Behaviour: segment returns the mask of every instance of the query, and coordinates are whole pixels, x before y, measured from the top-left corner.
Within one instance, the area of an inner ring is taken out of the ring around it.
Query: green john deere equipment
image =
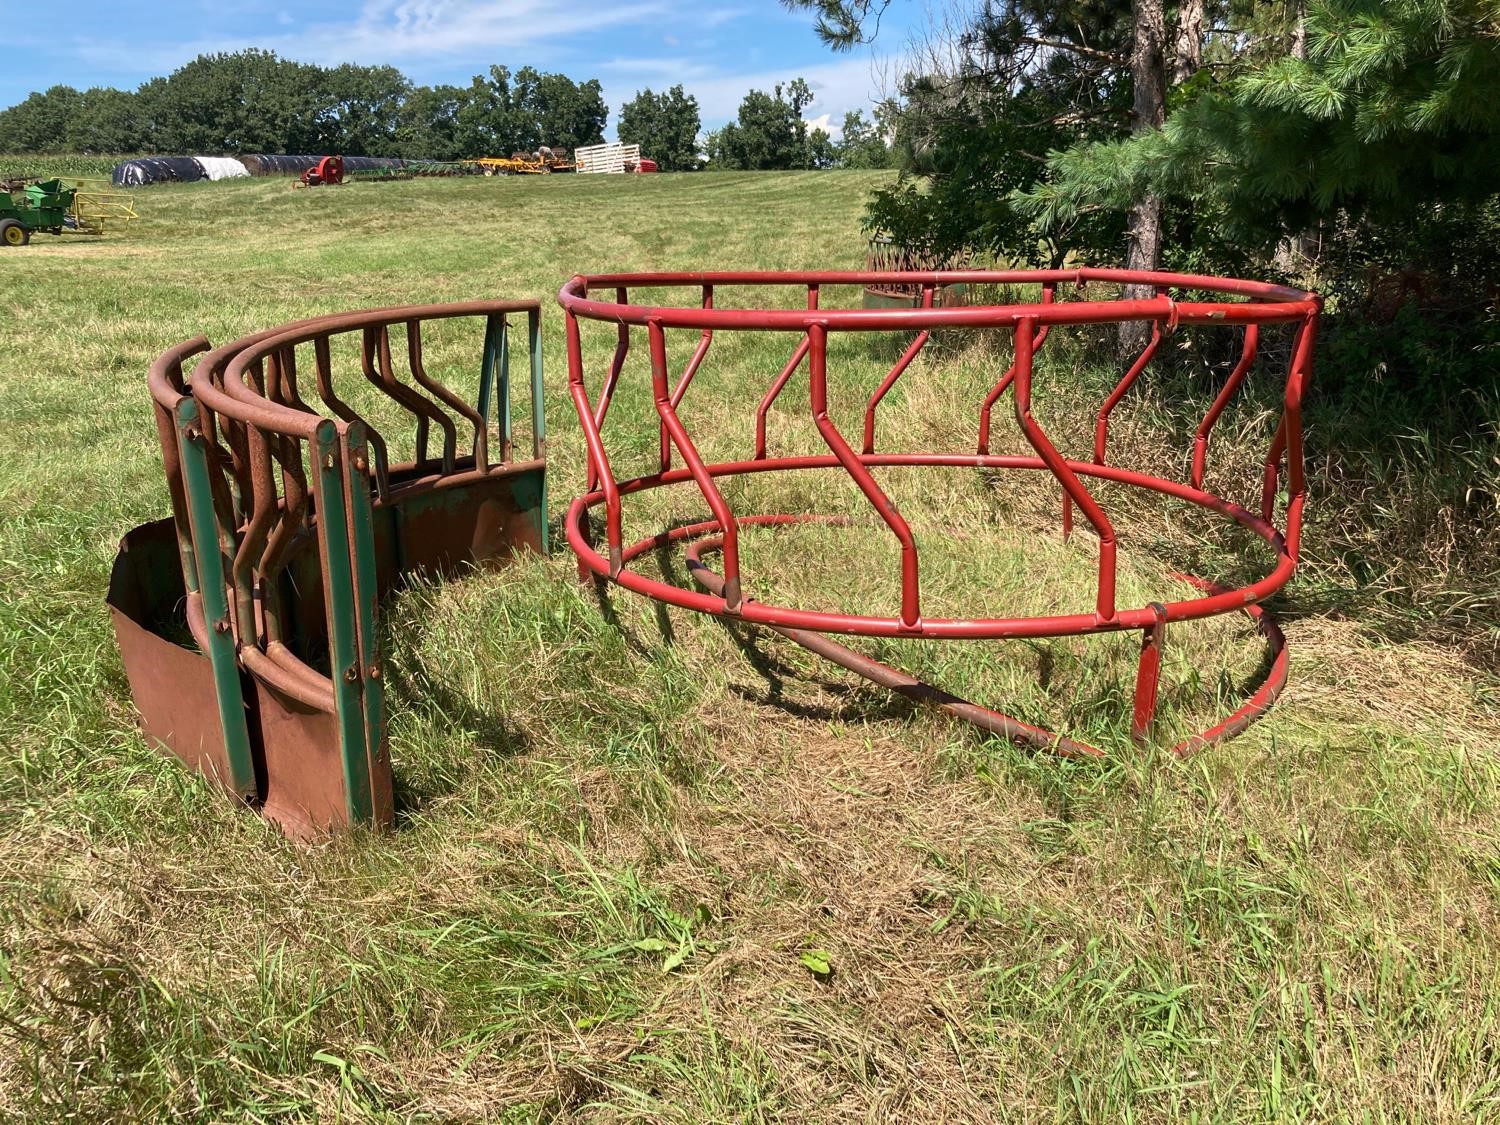
[[[130,224],[138,217],[128,196],[108,190],[108,186],[84,180],[69,181],[51,179],[46,181],[0,180],[0,248],[25,246],[36,231],[61,236],[64,232],[95,235]]]
[[[25,246],[30,240],[32,233],[39,231],[59,235],[73,224],[71,213],[74,206],[75,190],[63,185],[59,179],[29,184],[18,191],[13,189],[0,194],[0,246],[8,247]]]

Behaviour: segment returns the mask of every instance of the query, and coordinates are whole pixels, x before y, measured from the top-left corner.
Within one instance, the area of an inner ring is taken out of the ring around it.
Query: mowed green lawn
[[[704,268],[854,268],[862,263],[861,204],[879,174],[829,173],[420,181],[299,192],[280,180],[142,190],[138,227],[100,241],[42,239],[0,255],[0,1112],[3,1120],[1466,1121],[1500,1117],[1500,690],[1453,649],[1397,638],[1362,616],[1318,537],[1353,536],[1329,515],[1308,530],[1309,572],[1279,603],[1292,651],[1291,685],[1272,714],[1240,739],[1180,763],[1127,737],[1134,638],[1011,644],[865,646],[982,702],[1081,734],[1111,751],[1109,764],[1075,764],[1021,750],[907,705],[776,638],[579,585],[555,524],[553,557],[398,596],[386,613],[399,826],[300,847],[162,757],[138,736],[103,600],[116,540],[168,509],[143,376],[160,349],[201,332],[217,342],[322,311],[486,297],[543,298],[554,509],[582,487],[581,438],[566,395],[557,287],[574,272]],[[957,471],[883,475],[917,527],[934,604],[956,612],[1039,612],[1091,598],[1091,537],[1056,538],[1056,492],[1038,481]],[[849,511],[856,526],[746,535],[746,569],[757,596],[889,611],[895,594],[891,545],[845,482],[784,477],[733,485],[740,511]],[[920,359],[883,409],[882,443],[959,449],[971,444],[975,405],[1004,362],[1003,347],[951,341]],[[1106,490],[1126,532],[1121,600],[1172,596],[1171,568],[1257,558],[1213,521]],[[1163,723],[1169,734],[1208,724],[1260,662],[1243,619],[1172,631]],[[684,409],[710,456],[743,455],[754,404],[785,357],[786,339],[721,339]],[[1206,404],[1145,387],[1121,411],[1115,456],[1179,473],[1185,434]],[[1251,497],[1277,388],[1271,370],[1220,428],[1211,482]],[[1071,449],[1083,449],[1105,374],[1081,351],[1056,348],[1042,395]],[[636,356],[616,407],[623,461],[645,464],[655,444],[644,368]],[[847,420],[893,356],[879,342],[841,341],[831,367]],[[773,417],[773,442],[813,450],[816,437],[796,386]],[[681,489],[630,509],[640,534],[704,509]],[[607,332],[588,335],[596,378],[610,347]],[[1336,512],[1337,491],[1320,478],[1312,504]]]

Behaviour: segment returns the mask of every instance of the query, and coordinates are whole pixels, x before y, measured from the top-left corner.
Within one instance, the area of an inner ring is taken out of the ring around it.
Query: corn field
[[[0,180],[68,178],[109,179],[116,164],[128,157],[114,155],[102,156],[62,155],[0,155]]]

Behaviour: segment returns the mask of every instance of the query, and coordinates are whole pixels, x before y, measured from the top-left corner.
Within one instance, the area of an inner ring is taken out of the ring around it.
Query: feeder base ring
[[[604,501],[602,491],[577,497],[565,517],[565,529],[584,574],[591,572],[649,596],[688,608],[765,626],[825,659],[910,699],[936,707],[973,726],[1025,746],[1077,758],[1101,758],[1106,754],[1091,744],[1035,726],[957,696],[847,647],[818,630],[755,617],[785,615],[789,612],[746,600],[737,614],[726,607],[724,578],[705,564],[701,556],[723,548],[723,529],[715,519],[676,527],[620,549],[617,565],[595,551],[583,526],[588,509]],[[1292,563],[1280,534],[1266,522],[1240,506],[1174,481],[1112,467],[1069,461],[1075,472],[1148,488],[1218,511],[1261,536],[1277,553],[1279,565],[1270,575],[1247,587],[1232,590],[1208,579],[1180,572],[1170,575],[1204,592],[1205,598],[1149,606],[1117,615],[1113,621],[1085,620],[1082,615],[959,622],[942,619],[923,622],[918,630],[901,630],[896,619],[860,619],[831,614],[808,614],[833,625],[828,631],[883,636],[945,636],[954,623],[969,626],[968,638],[1073,635],[1144,627],[1150,640],[1152,626],[1220,614],[1234,608],[1247,614],[1267,642],[1265,675],[1243,704],[1223,720],[1172,745],[1169,752],[1180,758],[1240,734],[1272,707],[1286,684],[1289,660],[1284,633],[1259,600],[1284,584]],[[688,570],[712,603],[702,605],[691,592],[624,570],[634,558],[685,541]],[[927,454],[863,455],[867,465],[930,465],[1046,469],[1040,458],[987,455],[975,457]],[[714,477],[772,470],[837,467],[831,456],[718,463],[705,468]],[[738,527],[785,527],[806,523],[849,524],[847,517],[823,514],[758,514],[735,518]],[[622,496],[691,479],[685,469],[620,482]],[[1138,697],[1135,737],[1143,742],[1156,706],[1154,679],[1144,717]],[[678,596],[663,597],[658,588]]]

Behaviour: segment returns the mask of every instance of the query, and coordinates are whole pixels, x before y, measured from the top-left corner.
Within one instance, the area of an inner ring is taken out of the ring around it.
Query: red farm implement
[[[1320,302],[1316,295],[1268,284],[1166,274],[1087,269],[1039,272],[958,271],[940,272],[621,274],[573,278],[559,294],[567,316],[569,386],[588,448],[588,490],[567,509],[565,531],[583,570],[665,603],[770,628],[844,667],[1003,737],[1070,755],[1099,756],[1095,747],[954,697],[831,639],[827,634],[893,638],[1014,639],[1135,631],[1142,639],[1132,718],[1134,737],[1146,739],[1154,717],[1166,626],[1239,610],[1248,614],[1268,641],[1270,673],[1235,713],[1172,748],[1178,755],[1233,736],[1271,706],[1286,680],[1284,637],[1258,604],[1284,586],[1295,571],[1305,495],[1300,401],[1310,372]],[[1097,573],[1089,610],[1034,617],[934,617],[925,615],[918,547],[907,520],[871,471],[900,466],[964,467],[1049,473],[1062,491],[1061,534],[1072,533],[1075,507],[1098,538]],[[899,545],[900,611],[896,617],[806,609],[757,601],[740,563],[739,532],[744,527],[781,527],[842,517],[812,513],[737,513],[719,483],[747,473],[841,471],[851,480]],[[1117,534],[1085,480],[1106,481],[1154,491],[1216,512],[1258,536],[1270,553],[1267,572],[1249,584],[1228,590],[1206,579],[1183,576],[1202,596],[1136,606],[1117,604]],[[1195,433],[1190,480],[1177,481],[1107,463],[1110,416],[1171,332],[1191,325],[1241,333],[1240,359]],[[937,330],[961,332],[997,328],[1013,337],[1014,361],[982,400],[974,403],[974,443],[970,451],[879,450],[875,439],[878,407]],[[1127,321],[1150,324],[1150,340],[1097,411],[1092,459],[1063,457],[1031,410],[1036,355],[1056,328]],[[754,446],[739,460],[704,463],[679,411],[718,333],[776,332],[792,340],[790,357],[755,407]],[[1280,424],[1267,455],[1258,513],[1203,489],[1205,460],[1213,425],[1243,382],[1256,356],[1261,327],[1282,324],[1295,327]],[[646,338],[661,451],[656,473],[619,481],[611,470],[605,424],[628,354],[642,334]],[[862,440],[849,441],[831,418],[828,366],[830,336],[881,331],[910,333],[910,342],[864,405]],[[627,543],[621,533],[625,497],[676,484],[697,489],[712,518]],[[827,452],[774,457],[766,440],[768,412],[805,363],[808,411]],[[593,398],[587,389],[579,320],[615,325],[613,356]],[[955,286],[1030,287],[1034,304],[937,308],[936,295]],[[630,564],[668,544],[684,544],[697,591],[648,577]],[[827,308],[824,293],[899,288],[918,292],[916,307]],[[989,450],[993,411],[1007,391],[1030,454],[996,455]],[[791,290],[806,299],[798,308],[724,307],[724,291]],[[1059,288],[1092,284],[1142,286],[1152,297],[1059,301]],[[679,373],[670,368],[665,334],[670,328],[700,333],[695,348]],[[637,304],[631,292],[687,289],[697,298],[692,304]],[[1280,529],[1274,523],[1284,461],[1287,500]],[[603,508],[604,549],[597,547],[590,512]],[[722,556],[722,575],[703,561],[710,554]],[[1174,300],[1173,291],[1204,294],[1208,299]]]

